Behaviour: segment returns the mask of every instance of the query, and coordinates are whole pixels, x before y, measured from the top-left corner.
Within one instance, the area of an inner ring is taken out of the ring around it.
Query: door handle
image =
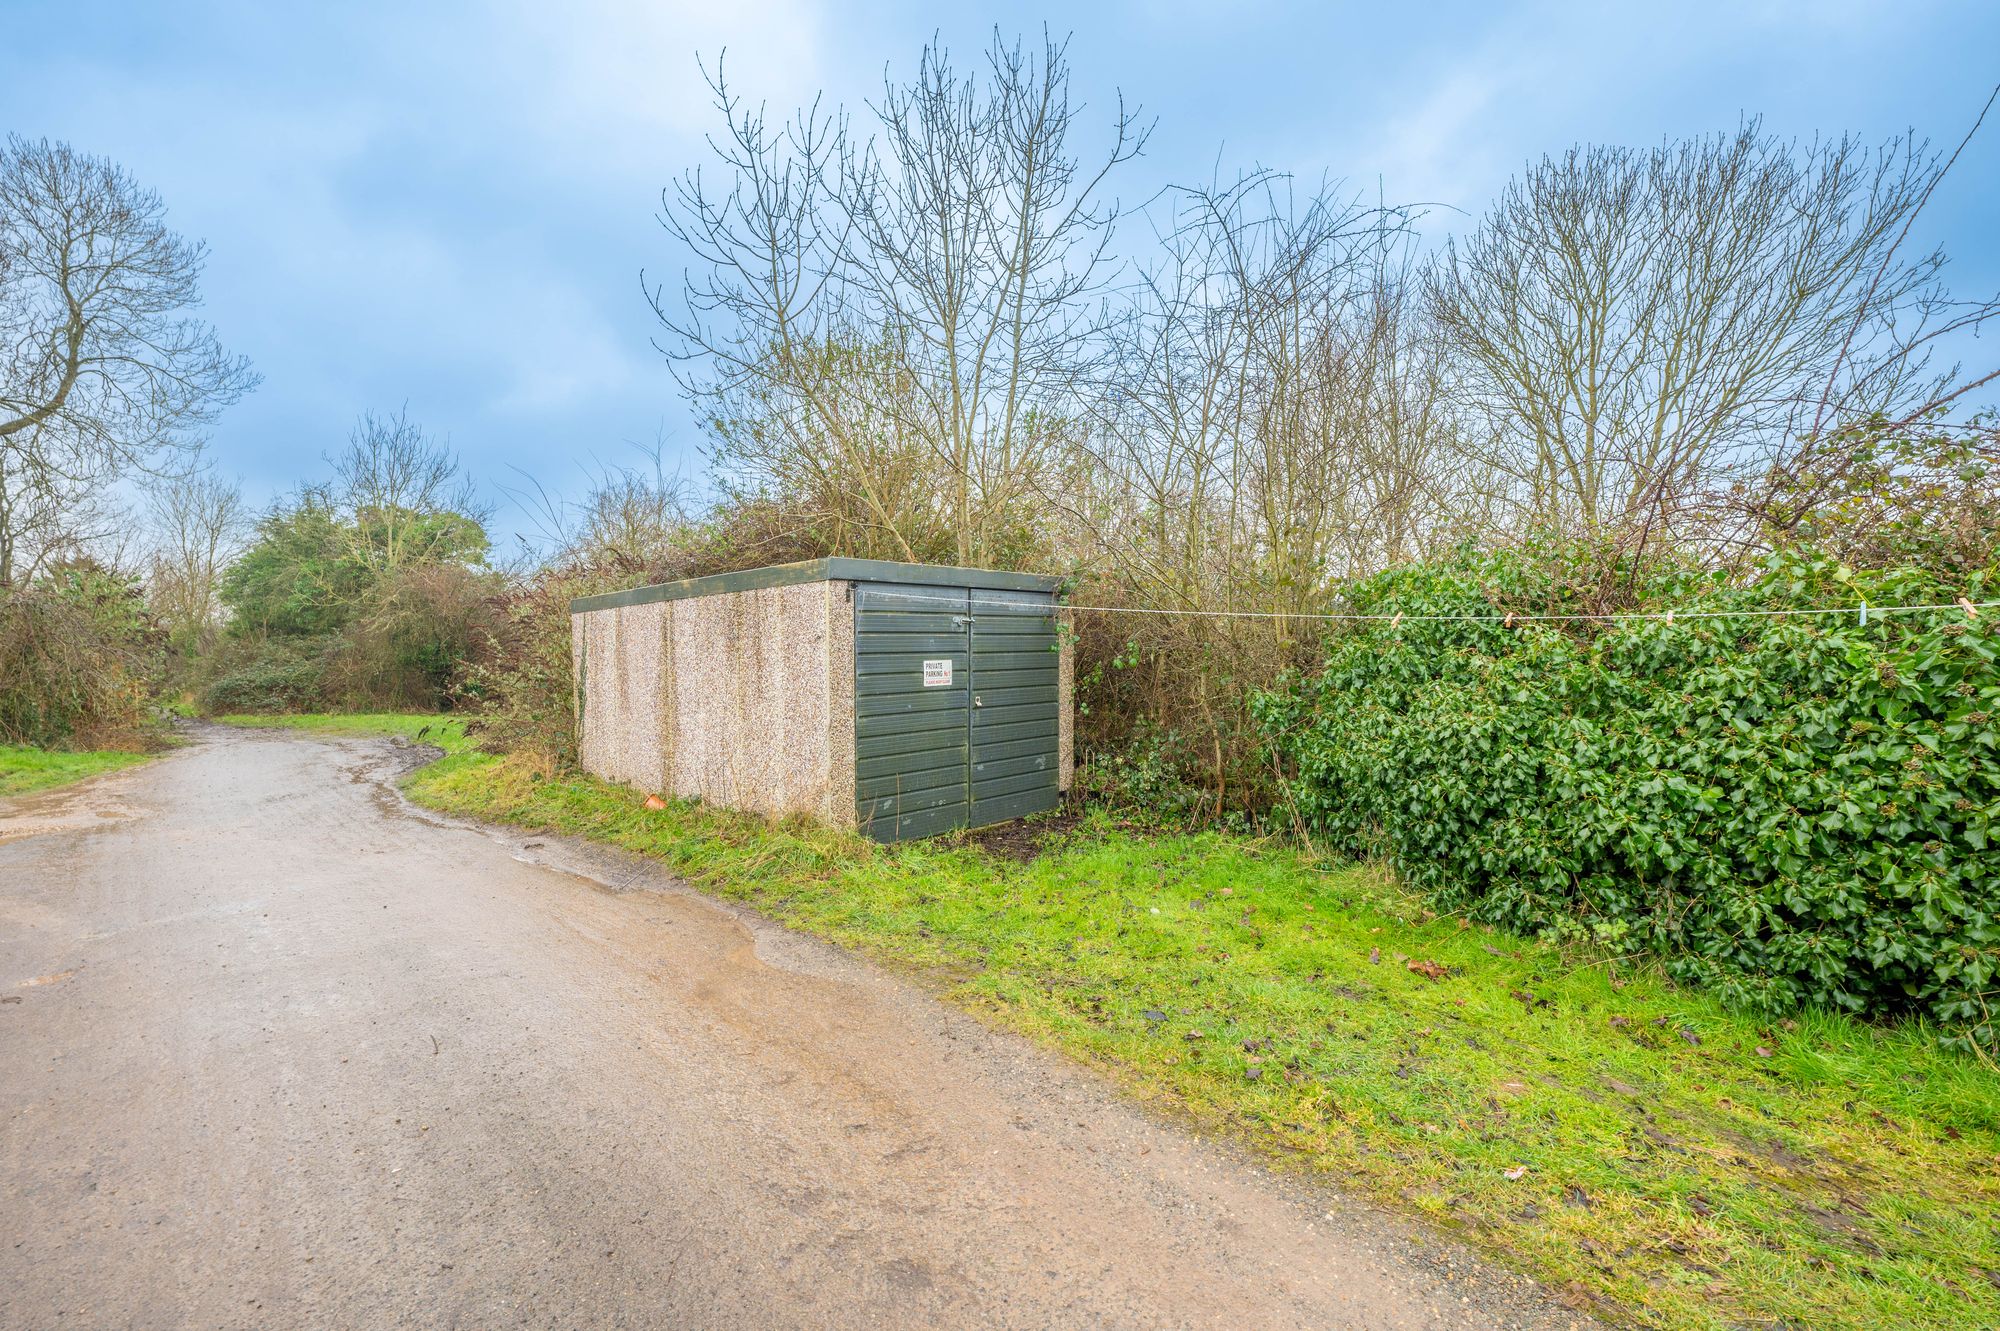
[[[979,696],[974,695],[972,702],[973,707],[978,708],[983,706],[983,702]]]

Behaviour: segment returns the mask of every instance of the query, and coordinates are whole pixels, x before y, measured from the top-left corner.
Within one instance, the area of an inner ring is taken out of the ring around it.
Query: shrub
[[[559,768],[576,762],[578,737],[575,710],[570,603],[575,597],[628,584],[603,573],[549,569],[495,599],[484,638],[475,645],[462,670],[455,696],[459,708],[478,714],[469,727],[484,747],[497,752],[528,752]]]
[[[1996,1041],[1989,1004],[2000,959],[2000,880],[1991,837],[2000,799],[2000,613],[1859,617],[1859,606],[1990,598],[1997,584],[1990,568],[1953,587],[1912,569],[1862,574],[1798,553],[1771,561],[1750,583],[1730,587],[1701,572],[1665,570],[1636,591],[1642,605],[1759,612],[1848,604],[1855,614],[1626,621],[1591,631],[1538,623],[1383,623],[1333,640],[1324,672],[1258,697],[1253,708],[1285,773],[1289,811],[1302,827],[1350,853],[1386,855],[1408,881],[1444,905],[1517,930],[1659,952],[1672,973],[1761,1010],[1816,1003],[1866,1014],[1921,1013],[1984,1045]],[[1567,593],[1542,559],[1466,555],[1452,562],[1380,576],[1356,590],[1357,607],[1376,614],[1480,614],[1565,608]]]
[[[322,678],[321,690],[331,704],[352,708],[432,711],[453,706],[453,685],[465,662],[492,631],[492,595],[500,585],[497,575],[455,563],[415,564],[377,576],[353,621],[341,629]]]
[[[1074,787],[1078,796],[1105,804],[1121,815],[1158,828],[1191,828],[1211,821],[1217,814],[1214,795],[1203,779],[1203,755],[1194,752],[1181,734],[1140,723],[1127,743],[1093,752],[1078,768]]]
[[[199,700],[205,713],[277,713],[314,710],[324,705],[322,678],[331,643],[328,639],[297,638],[245,640],[230,644],[217,664],[220,673],[203,689]]]
[[[81,742],[104,748],[135,743],[149,720],[150,680],[156,675],[163,639],[147,614],[136,583],[85,560],[56,568],[25,588],[0,588],[0,741],[47,746]]]

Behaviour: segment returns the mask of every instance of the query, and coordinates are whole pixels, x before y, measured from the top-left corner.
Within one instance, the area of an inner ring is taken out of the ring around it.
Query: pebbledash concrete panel
[[[1070,784],[1072,764],[1072,659],[1054,577],[868,560],[822,559],[579,598],[571,605],[582,766],[593,774],[653,792],[777,816],[803,814],[891,841],[1002,821],[1055,807]]]

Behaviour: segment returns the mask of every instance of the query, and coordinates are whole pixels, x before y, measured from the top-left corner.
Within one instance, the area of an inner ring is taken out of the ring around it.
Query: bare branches
[[[1222,587],[1257,587],[1257,604],[1290,609],[1324,595],[1333,580],[1376,565],[1393,549],[1402,558],[1421,543],[1429,485],[1449,429],[1420,306],[1411,300],[1410,220],[1398,210],[1367,208],[1324,187],[1300,200],[1287,178],[1263,172],[1227,185],[1175,192],[1160,237],[1168,259],[1144,272],[1130,314],[1116,326],[1092,446],[1110,488],[1127,496],[1120,530],[1099,537],[1108,558],[1139,573],[1176,604],[1199,605]]]
[[[109,161],[76,153],[66,145],[9,136],[0,150],[0,485],[0,516],[15,524],[31,513],[34,521],[0,531],[0,586],[17,577],[27,545],[62,538],[60,514],[85,503],[122,471],[149,469],[193,445],[190,433],[256,383],[247,363],[224,352],[207,326],[187,316],[198,303],[203,249],[166,228],[164,204]]]
[[[695,485],[683,474],[664,465],[664,438],[642,449],[647,466],[598,464],[590,474],[587,490],[581,500],[564,500],[531,476],[525,476],[526,486],[508,491],[533,516],[544,546],[539,555],[544,566],[567,570],[586,569],[616,577],[667,577],[674,558],[696,533],[698,505]]]
[[[1797,145],[1769,138],[1753,120],[1732,136],[1670,143],[1645,152],[1592,146],[1542,161],[1511,185],[1473,236],[1446,249],[1430,280],[1431,299],[1463,365],[1466,396],[1493,442],[1481,452],[1523,520],[1573,529],[1650,529],[1701,493],[1768,462],[1821,422],[1900,414],[1934,396],[1939,381],[1927,371],[1927,343],[1940,325],[1965,320],[1938,282],[1943,255],[1901,256],[1898,243],[1944,166],[1923,144],[1898,140],[1872,151],[1850,138]]]
[[[1121,215],[1109,185],[1144,146],[1148,127],[1120,105],[1091,154],[1063,43],[996,39],[969,70],[938,46],[854,113],[816,103],[777,123],[711,79],[721,123],[708,173],[689,171],[665,193],[662,223],[694,260],[677,293],[649,289],[677,377],[700,410],[727,511],[812,552],[1080,571],[1101,603],[1204,610],[1323,611],[1347,583],[1469,537],[1587,536],[1606,599],[1650,547],[1733,560],[1798,502],[1856,492],[1823,446],[1864,421],[1893,436],[2000,379],[1934,369],[1930,356],[2000,306],[1954,300],[1941,282],[1944,255],[1905,242],[1948,162],[1919,142],[1779,141],[1751,120],[1737,132],[1640,149],[1583,145],[1530,166],[1457,243],[1423,250],[1412,213],[1269,170],[1161,192],[1135,216]],[[1163,616],[1084,626],[1094,658],[1120,671],[1118,715],[1161,714],[1224,768],[1242,751],[1244,691],[1312,652],[1283,622]],[[1902,466],[1925,488],[1959,455],[1926,440],[1877,450],[1854,474],[1905,527],[1923,507],[1880,472]],[[1953,551],[1979,544],[1978,488],[1952,490]],[[1134,264],[1113,248],[1136,220],[1152,229]]]
[[[909,83],[890,82],[865,112],[866,136],[846,114],[809,107],[778,127],[731,96],[718,68],[710,81],[727,131],[713,142],[721,183],[689,171],[665,195],[661,224],[697,258],[676,302],[649,291],[684,387],[709,416],[715,461],[741,494],[770,489],[803,496],[834,548],[857,553],[988,561],[1016,541],[1042,475],[1067,447],[1094,329],[1089,308],[1109,274],[1106,253],[1116,209],[1101,193],[1108,174],[1142,150],[1146,130],[1121,106],[1107,150],[1087,162],[1067,146],[1078,124],[1064,46],[1045,37],[1038,52],[994,39],[981,77],[959,70],[940,46],[927,47]]]
[[[205,469],[163,479],[149,488],[147,510],[153,543],[146,585],[147,602],[177,648],[193,653],[210,647],[223,615],[220,594],[223,571],[239,552],[252,524],[238,484]]]
[[[378,570],[394,570],[410,562],[430,559],[440,548],[466,549],[467,524],[480,528],[489,514],[450,448],[409,419],[406,408],[391,416],[365,412],[352,430],[346,450],[329,460],[335,474],[332,499],[353,514],[360,540],[355,555],[363,565]],[[482,557],[486,541],[482,530],[477,543]]]
[[[1873,281],[1855,311],[1854,322],[1842,344],[1816,410],[1808,438],[1817,439],[1826,425],[1837,379],[1855,339],[1873,305],[1876,294],[1904,240],[1933,193],[1979,131],[2000,93],[2000,85],[1996,85],[1954,151],[1931,173],[1921,195],[1907,211],[1894,241],[1886,248]],[[1930,402],[1919,406],[1894,428],[1900,428],[2000,376],[1999,370],[1961,388],[1939,390]],[[1982,302],[1929,334],[1933,337],[1964,328],[1975,329],[1996,312],[1996,302]]]

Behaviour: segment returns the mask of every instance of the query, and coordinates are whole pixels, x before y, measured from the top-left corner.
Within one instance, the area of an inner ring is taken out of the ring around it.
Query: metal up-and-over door
[[[857,809],[862,830],[883,841],[920,837],[964,826],[982,826],[1057,806],[1058,659],[1053,597],[1048,594],[863,583],[855,587]]]

